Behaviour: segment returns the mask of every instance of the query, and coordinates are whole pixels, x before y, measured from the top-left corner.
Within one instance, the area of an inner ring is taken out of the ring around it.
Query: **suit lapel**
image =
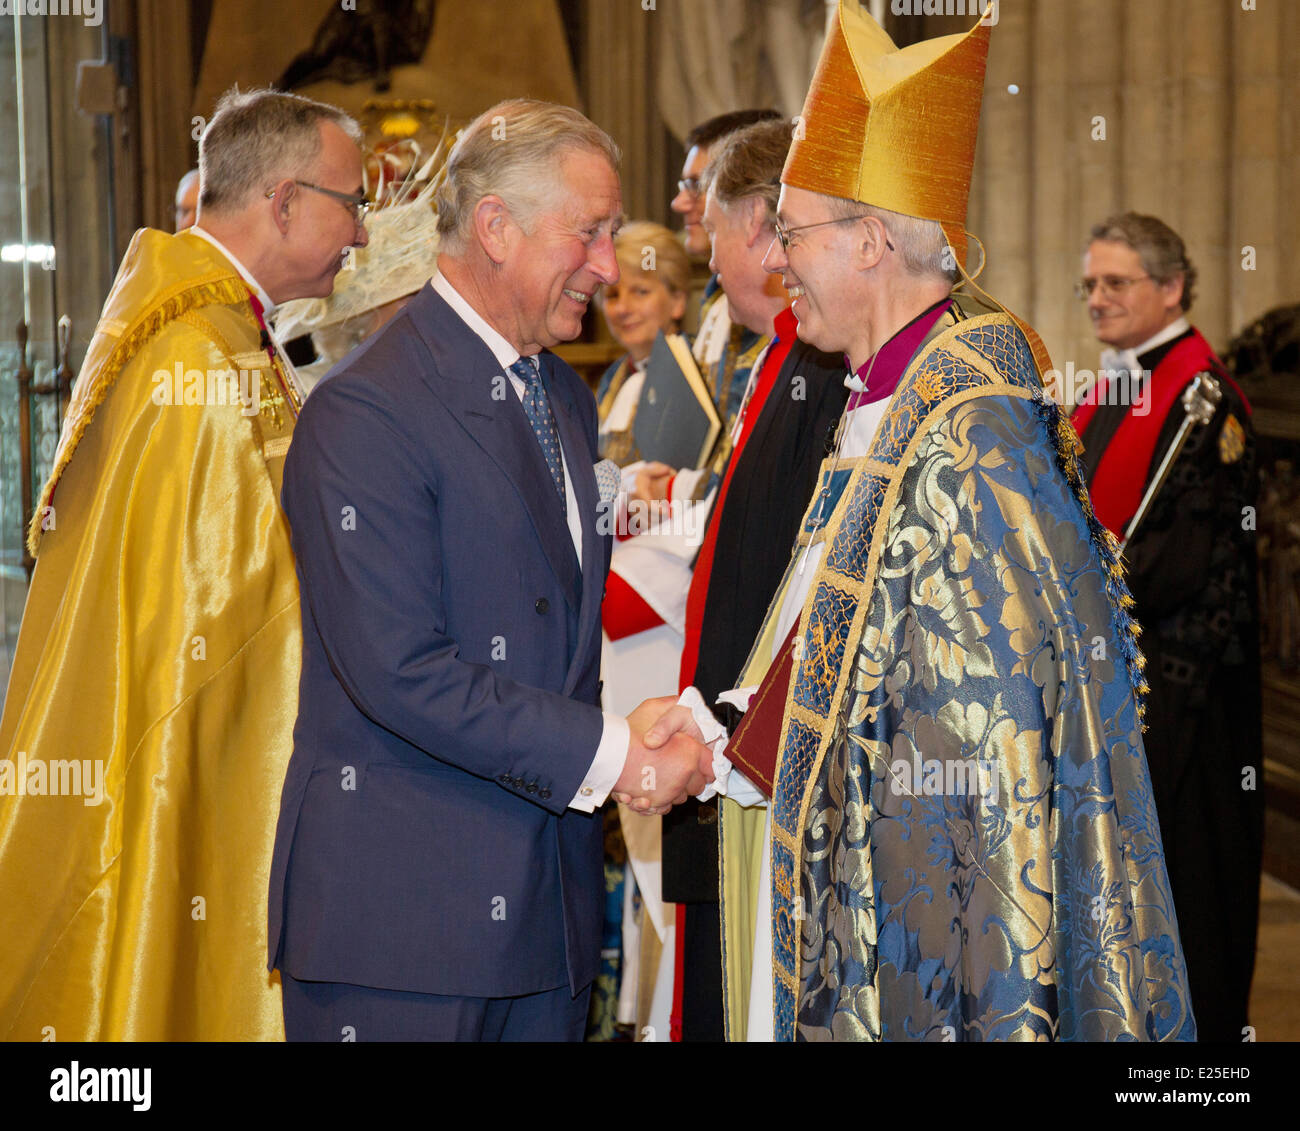
[[[532,521],[545,554],[570,606],[578,603],[578,565],[565,514],[540,447],[514,388],[492,353],[428,284],[407,309],[434,361],[436,374],[425,374],[423,378],[459,423],[511,481]],[[573,459],[587,448],[586,444],[574,449],[562,426],[560,433],[573,477],[580,463]]]
[[[571,388],[562,388],[562,383],[555,378],[556,359],[547,351],[541,355],[541,370],[557,426],[582,527],[582,582],[577,641],[565,686],[565,694],[570,693],[586,662],[586,642],[599,635],[594,632],[604,588],[605,550],[602,536],[597,532],[598,501],[589,443],[584,433]]]

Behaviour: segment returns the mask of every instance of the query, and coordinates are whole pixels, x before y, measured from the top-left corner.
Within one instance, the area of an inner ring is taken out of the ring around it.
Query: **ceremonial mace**
[[[1170,470],[1194,427],[1208,425],[1213,418],[1223,397],[1220,384],[1212,375],[1203,372],[1197,375],[1182,395],[1181,399],[1185,415],[1149,486],[1146,491],[1136,512],[1126,528],[1119,545],[1121,551],[1125,548],[1135,533],[1169,474]]]

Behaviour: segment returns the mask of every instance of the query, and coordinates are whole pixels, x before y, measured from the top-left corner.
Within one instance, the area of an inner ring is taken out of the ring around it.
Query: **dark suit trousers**
[[[300,981],[289,976],[283,976],[282,995],[287,1040],[293,1042],[389,1041],[406,1042],[453,1041],[581,1041],[584,1035],[590,1000],[590,984],[574,999],[568,987],[510,998],[458,997],[379,989],[342,983]]]

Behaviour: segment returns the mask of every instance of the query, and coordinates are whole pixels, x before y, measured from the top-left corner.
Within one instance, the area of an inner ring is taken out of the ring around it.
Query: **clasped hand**
[[[652,513],[660,505],[667,502],[668,486],[676,472],[671,466],[657,461],[648,461],[636,472],[632,498],[650,507]]]
[[[659,815],[699,793],[714,780],[712,751],[703,742],[703,735],[688,708],[678,705],[673,696],[645,700],[628,716],[631,738],[623,772],[613,788],[612,797],[647,816]]]

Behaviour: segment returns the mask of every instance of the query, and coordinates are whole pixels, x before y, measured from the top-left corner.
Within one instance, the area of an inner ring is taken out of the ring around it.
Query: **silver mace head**
[[[1222,399],[1222,391],[1219,381],[1208,373],[1202,373],[1197,375],[1182,395],[1182,403],[1187,417],[1199,425],[1204,426],[1212,420]]]

